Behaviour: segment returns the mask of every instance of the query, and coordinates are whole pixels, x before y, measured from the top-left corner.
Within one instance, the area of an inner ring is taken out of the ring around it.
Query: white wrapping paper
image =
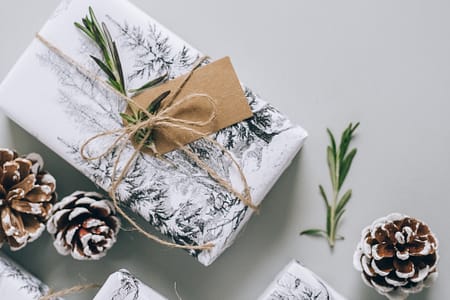
[[[36,278],[5,256],[0,254],[0,299],[11,300],[37,300],[48,292],[49,288]]]
[[[105,190],[109,189],[112,180],[111,175],[117,150],[98,160],[89,162],[82,159],[79,152],[81,145],[89,138],[101,132],[119,128],[123,125],[118,113],[125,109],[124,101],[103,88],[96,82],[84,76],[71,65],[47,48],[39,40],[34,40],[0,86],[0,105],[9,117],[15,121]],[[190,251],[202,264],[209,265],[232,243],[253,212],[213,180],[182,152],[175,150],[166,156],[174,165],[146,155],[139,156],[128,175],[118,188],[118,198],[167,237],[180,244],[202,245],[211,242],[216,246],[209,251]],[[129,89],[138,87],[152,78],[167,72],[172,79],[189,71],[193,62],[202,54],[130,3],[124,0],[79,0],[75,1],[64,1],[39,33],[72,58],[100,76],[104,75],[88,55],[100,56],[97,47],[72,24],[80,21],[88,12],[88,7],[92,6],[99,20],[105,22],[118,46],[126,79],[126,85]],[[286,117],[247,88],[243,87],[254,117],[222,130],[212,136],[232,153],[241,166],[251,188],[252,202],[259,204],[298,152],[307,135],[302,128],[291,123]],[[240,181],[236,169],[218,148],[203,140],[199,140],[189,145],[206,163],[239,189]],[[99,153],[106,149],[104,144],[96,143],[89,149],[94,153]],[[125,157],[134,151],[131,142],[125,152]],[[124,163],[119,163],[119,172]]]
[[[265,291],[257,300],[344,300],[346,299],[337,293],[337,292],[310,270],[303,266],[297,261],[293,260],[281,271]]]
[[[166,300],[166,298],[162,296],[146,285],[126,270],[122,269],[110,275],[99,291],[96,295],[93,300]]]

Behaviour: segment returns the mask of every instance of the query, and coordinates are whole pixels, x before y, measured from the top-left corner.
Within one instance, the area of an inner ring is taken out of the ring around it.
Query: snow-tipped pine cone
[[[51,216],[47,223],[47,229],[54,237],[54,245],[58,252],[63,255],[71,254],[73,258],[80,260],[97,260],[106,255],[107,250],[111,248],[116,241],[116,236],[120,228],[120,220],[115,216],[116,211],[111,201],[104,198],[101,194],[93,192],[84,192],[78,191],[64,198],[59,202],[54,205]]]
[[[0,235],[0,247],[6,242],[12,250],[17,250],[22,248],[39,237],[45,229],[45,223],[48,218],[52,205],[56,200],[56,182],[53,176],[42,170],[43,164],[43,160],[39,155],[34,153],[21,157],[14,151],[2,148],[0,151],[0,166],[2,171],[0,175],[0,214],[1,218]]]
[[[354,267],[362,273],[362,277],[366,284],[372,287],[379,293],[386,296],[390,299],[405,299],[409,294],[419,292],[425,287],[430,286],[437,276],[438,248],[438,241],[427,225],[421,221],[401,214],[392,214],[386,217],[378,219],[362,231],[362,236],[354,256]]]

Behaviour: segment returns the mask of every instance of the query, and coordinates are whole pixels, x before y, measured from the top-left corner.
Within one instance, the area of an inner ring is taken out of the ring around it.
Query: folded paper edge
[[[265,199],[275,184],[282,176],[286,171],[293,161],[299,154],[303,148],[305,142],[308,137],[308,132],[302,127],[298,125],[294,125],[290,130],[295,130],[298,134],[298,142],[295,151],[292,151],[291,156],[287,158],[285,162],[281,168],[281,172],[274,177],[270,184],[268,184],[266,189],[262,193],[263,196],[258,204],[263,203]],[[211,257],[207,257],[210,259],[205,259],[201,256],[198,257],[198,261],[206,267],[210,266],[216,260],[221,256],[221,254],[234,245],[234,241],[238,238],[244,226],[248,224],[249,220],[253,214],[253,211],[250,211],[247,217],[246,221],[242,222],[239,226],[233,233],[233,235],[229,237],[229,241],[225,244],[217,254]]]
[[[312,275],[318,280],[320,280],[331,293],[332,294],[330,300],[348,300],[339,293],[324,280],[315,273],[305,266],[297,259],[291,259],[283,268],[282,270],[277,273],[275,277],[270,281],[267,287],[256,300],[269,300],[268,295],[274,290],[273,287],[279,279],[291,269],[294,268],[301,268],[308,272]]]
[[[114,281],[118,281],[120,285],[125,275],[130,276],[130,279],[139,283],[140,287],[147,291],[147,294],[150,293],[154,294],[149,296],[153,297],[147,299],[162,300],[168,300],[166,298],[154,290],[149,286],[138,278],[134,276],[131,272],[123,268],[109,275],[105,281],[100,289],[94,297],[93,300],[110,300],[111,292],[111,284],[115,288],[121,288]],[[125,298],[129,295],[124,295]],[[125,299],[124,297],[119,299]],[[138,293],[134,295],[139,295]]]
[[[0,261],[2,260],[6,262],[6,264],[8,264],[19,270],[21,274],[28,277],[33,279],[34,283],[39,284],[39,290],[40,296],[41,296],[45,295],[42,293],[48,293],[50,290],[48,286],[44,283],[36,276],[24,268],[23,266],[16,262],[6,254],[2,252],[0,252]],[[17,278],[15,277],[7,277],[11,280],[15,280]],[[24,290],[23,286],[17,292],[19,293],[20,291]],[[64,300],[63,298],[59,298],[56,300]],[[0,279],[2,278],[2,274],[0,274]],[[41,288],[43,289],[41,292]],[[32,299],[31,296],[30,299]]]

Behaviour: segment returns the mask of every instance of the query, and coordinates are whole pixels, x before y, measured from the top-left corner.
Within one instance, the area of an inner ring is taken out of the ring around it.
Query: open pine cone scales
[[[436,238],[427,225],[416,219],[398,214],[392,214],[387,217],[376,220],[372,225],[364,229],[354,257],[355,268],[362,272],[362,277],[367,284],[373,287],[380,293],[391,299],[404,299],[411,293],[418,293],[426,286],[430,285],[437,276],[438,243]]]
[[[80,260],[86,260],[90,259],[95,260],[99,259],[105,255],[107,250],[116,242],[116,236],[120,228],[120,221],[115,215],[115,209],[111,201],[104,199],[102,195],[94,192],[76,192],[63,199],[54,206],[51,217],[47,223],[47,228],[49,233],[53,234],[55,239],[54,244],[58,252],[63,255],[71,254],[73,258]]]
[[[48,218],[52,205],[56,199],[55,189],[56,185],[55,178],[42,170],[43,162],[41,157],[37,154],[33,154],[23,157],[18,157],[17,153],[8,149],[0,149],[0,165],[1,169],[0,178],[0,215],[1,219],[0,234],[0,245],[7,242],[12,250],[17,250],[23,247],[40,236],[45,228],[45,222]]]

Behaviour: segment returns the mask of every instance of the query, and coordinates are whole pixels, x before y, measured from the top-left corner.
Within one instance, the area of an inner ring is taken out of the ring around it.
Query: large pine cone
[[[106,251],[111,248],[116,241],[116,236],[120,228],[120,221],[115,215],[116,211],[111,201],[106,199],[100,194],[93,192],[76,192],[64,198],[59,202],[55,204],[50,218],[47,224],[47,229],[49,233],[53,234],[55,239],[54,245],[58,252],[63,255],[71,254],[73,258],[80,260],[96,260],[106,255]]]
[[[411,293],[418,293],[425,287],[431,285],[437,276],[438,246],[438,241],[427,225],[419,220],[399,214],[392,214],[386,217],[378,219],[370,226],[364,229],[354,257],[354,267],[361,272],[365,283],[374,288],[381,294],[391,299],[404,299]]]
[[[55,191],[56,183],[54,177],[42,170],[43,164],[42,158],[37,154],[30,154],[24,157],[18,157],[17,153],[8,149],[0,149],[0,165],[2,171],[0,175],[0,213],[1,217],[0,236],[0,248],[6,241],[12,250],[17,250],[23,248],[27,243],[35,240],[41,235],[45,228],[45,222],[48,218],[52,205],[56,200],[56,195]]]

